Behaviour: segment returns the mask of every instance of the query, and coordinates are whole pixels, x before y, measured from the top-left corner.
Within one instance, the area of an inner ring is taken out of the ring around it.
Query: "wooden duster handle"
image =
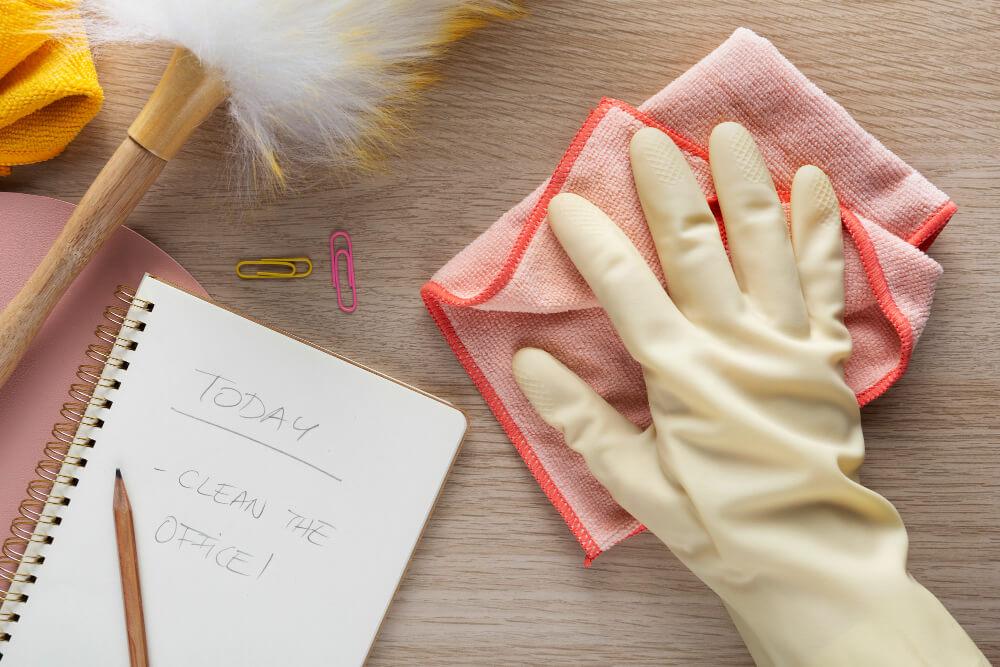
[[[0,387],[9,378],[40,328],[65,291],[99,248],[126,219],[165,166],[194,130],[226,97],[225,86],[218,72],[205,69],[194,55],[180,47],[175,52],[155,91],[129,130],[129,136],[115,152],[83,197],[47,254],[20,291],[0,315]]]

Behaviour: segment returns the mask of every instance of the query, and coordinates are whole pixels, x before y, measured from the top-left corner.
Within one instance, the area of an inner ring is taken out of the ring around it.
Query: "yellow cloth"
[[[100,109],[103,97],[86,39],[82,37],[58,40],[45,33],[46,19],[52,10],[63,11],[72,6],[60,0],[0,0],[0,175],[8,174],[10,165],[21,165],[42,161],[58,155]]]

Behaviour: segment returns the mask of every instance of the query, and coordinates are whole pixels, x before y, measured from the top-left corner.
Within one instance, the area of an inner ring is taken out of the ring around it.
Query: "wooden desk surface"
[[[998,332],[1000,281],[1000,188],[998,94],[1000,15],[992,0],[845,2],[714,0],[689,3],[552,0],[535,3],[524,20],[490,27],[460,44],[442,66],[443,80],[411,120],[414,133],[382,174],[240,214],[223,188],[225,123],[220,114],[199,131],[141,204],[128,223],[180,260],[217,299],[454,401],[472,415],[472,430],[369,661],[373,665],[572,664],[749,665],[750,659],[717,599],[650,536],[641,536],[601,557],[590,571],[581,568],[582,552],[527,471],[421,305],[417,289],[434,271],[547,176],[590,107],[605,94],[638,104],[723,41],[734,28],[745,25],[770,38],[804,73],[846,107],[866,128],[955,199],[962,209],[932,250],[945,267],[932,317],[905,380],[864,412],[869,455],[864,480],[897,504],[911,532],[911,569],[953,612],[994,663],[1000,665],[1000,338]],[[60,159],[16,171],[0,188],[77,200],[112,151],[159,75],[166,50],[112,49],[98,61],[108,98],[104,110]],[[344,227],[354,235],[362,293],[359,311],[349,317],[338,312],[328,280],[327,234]],[[240,282],[232,276],[237,258],[306,253],[320,260],[312,280],[291,282]]]

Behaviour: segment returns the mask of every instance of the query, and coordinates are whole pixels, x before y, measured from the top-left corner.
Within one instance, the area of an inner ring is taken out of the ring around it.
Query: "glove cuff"
[[[990,667],[990,663],[968,635],[934,595],[908,575],[904,583],[876,599],[865,609],[859,609],[856,619],[833,639],[821,647],[806,647],[792,655],[782,655],[796,631],[790,627],[776,643],[760,637],[746,637],[753,659],[761,666],[809,665],[813,667],[836,667],[877,665],[881,667],[927,667],[945,665],[952,667]],[[740,633],[750,629],[743,626]],[[776,646],[784,647],[775,651]]]

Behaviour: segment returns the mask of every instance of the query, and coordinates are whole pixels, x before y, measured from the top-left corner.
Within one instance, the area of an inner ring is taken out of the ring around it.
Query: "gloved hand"
[[[888,501],[854,480],[865,453],[858,406],[841,368],[852,342],[843,321],[843,255],[839,205],[829,180],[817,167],[805,166],[795,175],[791,195],[791,241],[775,188],[753,140],[742,126],[728,122],[715,128],[710,141],[710,163],[723,214],[731,263],[707,201],[679,150],[666,135],[650,127],[635,133],[630,148],[635,182],[666,278],[666,292],[628,238],[602,211],[578,195],[559,194],[547,210],[552,229],[610,317],[630,354],[643,368],[653,425],[642,431],[617,412],[575,374],[546,352],[528,347],[516,353],[513,370],[521,388],[545,421],[561,432],[618,502],[643,523],[723,600],[758,665],[932,665],[954,667],[989,664],[939,601],[906,573],[907,535],[898,513]]]

